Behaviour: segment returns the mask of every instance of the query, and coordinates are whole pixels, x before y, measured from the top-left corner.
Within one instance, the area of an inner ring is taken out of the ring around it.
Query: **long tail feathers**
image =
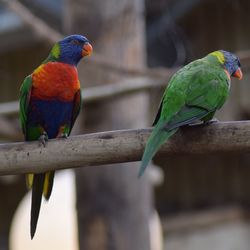
[[[32,240],[34,236],[36,231],[40,210],[41,205],[42,195],[46,198],[44,199],[49,200],[52,191],[53,185],[54,175],[55,171],[53,171],[45,173],[32,175],[32,174],[27,175],[26,179],[28,187],[32,186],[32,198],[31,211],[30,230],[31,238]]]
[[[30,228],[31,239],[33,239],[34,235],[36,231],[37,223],[40,211],[41,203],[45,178],[45,174],[35,174],[33,178],[32,193],[31,215]]]
[[[46,200],[49,200],[52,190],[53,186],[54,177],[55,171],[50,171],[52,172],[47,172],[45,175],[45,179],[43,191],[43,194]]]
[[[147,142],[146,146],[142,159],[140,169],[138,174],[138,178],[140,178],[143,174],[147,166],[158,150],[159,150],[160,146],[174,134],[175,134],[178,129],[178,128],[173,129],[169,131],[167,131],[162,128],[162,124],[158,123],[154,129]]]
[[[27,174],[26,177],[26,185],[28,189],[31,189],[32,188],[33,182],[34,174]]]

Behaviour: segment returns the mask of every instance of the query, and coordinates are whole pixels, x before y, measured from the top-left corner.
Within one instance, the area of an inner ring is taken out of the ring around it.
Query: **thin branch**
[[[44,38],[50,42],[52,44],[62,39],[64,37],[60,33],[53,29],[43,21],[30,12],[30,10],[18,1],[14,0],[1,0],[7,7],[21,18],[23,22],[31,28],[35,33],[38,37]]]
[[[92,87],[83,89],[82,94],[83,102],[84,104],[104,100],[109,98],[113,98],[118,97],[129,94],[147,90],[159,87],[165,87],[168,79],[164,78],[155,78],[155,79],[143,77],[136,77],[134,78],[129,78],[125,80],[117,82],[118,83],[107,84],[104,86]],[[19,101],[12,101],[14,102],[0,103],[0,115],[16,115],[19,111]]]
[[[51,45],[58,41],[62,39],[64,35],[52,28],[44,21],[36,16],[25,6],[17,0],[0,0],[2,2],[12,11],[18,15],[33,31],[37,36],[46,39]],[[157,70],[148,70],[131,68],[118,66],[118,65],[108,61],[108,59],[98,54],[94,53],[88,60],[90,64],[94,64],[95,65],[117,73],[123,74],[127,74],[132,76],[135,75],[141,75],[148,76],[158,74]],[[242,59],[242,63],[245,67],[250,65],[250,50],[240,51],[235,53]]]
[[[17,0],[0,0],[2,2],[12,11],[21,18],[22,21],[29,27],[30,27],[36,36],[47,40],[51,45],[62,39],[65,35],[52,28],[44,21],[38,17],[33,14],[29,9]],[[124,73],[133,75],[137,74],[138,75],[145,74],[145,71],[140,69],[122,67],[109,61],[107,57],[104,57],[98,54],[94,53],[89,59],[88,57],[88,63],[91,64],[91,63],[98,67],[101,67],[117,73],[124,74]]]
[[[136,161],[140,160],[147,139],[152,129],[140,129],[138,130],[126,130],[106,132],[74,136],[67,139],[62,139],[50,140],[46,148],[39,146],[37,142],[4,144],[0,145],[0,175],[19,174],[31,172],[38,173],[54,169],[55,170],[67,168],[73,168],[81,166],[90,166],[125,162]],[[242,153],[250,151],[250,121],[243,121],[239,122],[226,122],[213,124],[206,126],[185,127],[178,132],[168,142],[164,144],[158,155],[191,154],[234,153]]]

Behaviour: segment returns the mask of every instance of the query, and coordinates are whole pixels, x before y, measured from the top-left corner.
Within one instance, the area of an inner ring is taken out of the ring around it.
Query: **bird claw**
[[[213,118],[213,119],[206,121],[200,121],[193,123],[192,123],[187,126],[191,126],[191,127],[208,125],[219,122],[220,121],[216,118]]]
[[[200,121],[196,121],[196,122],[191,123],[186,126],[194,127],[204,125],[204,122]]]
[[[68,134],[66,133],[61,133],[59,137],[60,138],[67,139],[68,138]]]
[[[216,118],[214,118],[210,120],[204,122],[204,125],[208,125],[219,122],[220,121]]]
[[[44,131],[40,137],[38,138],[40,139],[38,139],[41,144],[42,144],[45,148],[48,141],[48,134]]]

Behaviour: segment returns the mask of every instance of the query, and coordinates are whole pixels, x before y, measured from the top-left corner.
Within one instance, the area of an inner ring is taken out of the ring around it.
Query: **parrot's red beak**
[[[232,75],[234,77],[238,78],[240,81],[243,77],[243,75],[240,66]]]
[[[82,56],[85,57],[83,56],[87,56],[91,55],[91,54],[93,50],[93,49],[90,43],[85,43],[82,50]]]

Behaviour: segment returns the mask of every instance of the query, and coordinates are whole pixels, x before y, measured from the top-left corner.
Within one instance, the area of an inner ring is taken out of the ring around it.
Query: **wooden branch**
[[[19,16],[22,20],[28,27],[32,29],[32,30],[36,36],[46,40],[52,45],[63,38],[65,35],[52,28],[44,21],[38,17],[33,14],[29,9],[17,0],[0,0],[2,2],[12,11]],[[92,56],[88,58],[88,64],[92,64],[96,67],[100,67],[108,71],[122,75],[136,76],[155,77],[161,77],[166,75],[171,75],[173,72],[173,70],[161,69],[146,69],[125,67],[114,63],[110,62],[107,57],[104,57],[94,52]]]
[[[43,21],[39,18],[32,14],[29,9],[19,2],[20,1],[14,0],[1,0],[7,7],[21,18],[23,22],[31,28],[35,33],[38,37],[45,38],[52,44],[62,39],[64,37],[60,33],[53,29]]]
[[[118,83],[107,84],[103,86],[93,87],[83,89],[82,94],[83,101],[83,105],[94,102],[99,101],[106,100],[104,99],[114,98],[133,93],[142,91],[146,91],[154,88],[165,87],[168,79],[164,78],[155,78],[155,79],[143,77],[135,77],[133,78],[129,78],[125,80],[117,82]],[[19,110],[19,101],[14,101],[12,102],[0,103],[0,115],[14,115],[18,114]]]
[[[193,213],[193,212],[179,214],[175,216],[172,215],[164,217],[162,221],[163,229],[165,235],[169,235],[171,233],[180,233],[189,231],[194,230],[200,230],[200,229],[230,222],[234,222],[244,221],[249,219],[249,211],[239,206],[232,206],[234,207],[218,208],[214,208],[209,210],[201,211]]]
[[[30,27],[37,36],[47,40],[51,45],[58,41],[62,39],[64,35],[52,28],[45,22],[41,19],[36,16],[25,6],[17,0],[0,0],[2,2],[12,11],[16,13],[20,17],[24,23]],[[157,76],[161,75],[162,70],[152,69],[139,69],[124,67],[122,67],[113,63],[109,62],[107,58],[95,53],[88,59],[89,63],[106,69],[119,74],[126,74],[132,76]],[[240,51],[235,53],[241,58],[243,67],[250,65],[250,50]],[[163,70],[164,75],[167,70]]]
[[[55,170],[67,168],[73,168],[81,166],[90,166],[126,162],[137,161],[141,159],[142,153],[147,139],[152,129],[140,129],[138,130],[126,130],[106,132],[74,136],[64,139],[49,140],[47,147],[38,146],[38,142],[13,143],[0,145],[0,175],[17,174],[32,172],[37,173],[54,169]],[[238,122],[227,122],[217,123],[205,126],[196,126],[183,128],[166,143],[163,146],[157,155],[190,154],[234,153],[242,153],[250,151],[250,121],[242,121]]]

